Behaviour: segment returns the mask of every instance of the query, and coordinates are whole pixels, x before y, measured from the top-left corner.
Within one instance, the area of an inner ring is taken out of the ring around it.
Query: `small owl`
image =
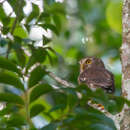
[[[83,59],[79,61],[80,65],[80,73],[78,79],[79,84],[85,84],[93,91],[94,91],[98,88],[102,88],[105,92],[109,93],[113,93],[115,89],[114,84],[114,77],[112,73],[106,69],[102,60],[98,58],[94,57],[88,57]]]

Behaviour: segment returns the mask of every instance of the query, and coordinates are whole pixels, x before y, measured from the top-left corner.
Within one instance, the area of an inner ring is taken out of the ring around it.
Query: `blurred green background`
[[[45,67],[45,70],[52,72],[59,77],[72,83],[76,86],[78,86],[77,78],[79,74],[79,60],[87,56],[95,56],[101,58],[104,62],[107,69],[114,73],[116,90],[114,96],[121,96],[121,73],[120,52],[120,48],[122,41],[122,0],[2,0],[0,3],[0,56],[5,58],[15,64],[20,69],[22,77],[19,77],[23,84],[25,89],[24,94],[18,88],[10,87],[10,85],[16,85],[18,84],[8,82],[4,80],[0,80],[1,84],[0,92],[7,92],[15,94],[24,99],[25,95],[25,105],[22,109],[17,106],[10,104],[11,98],[9,100],[0,96],[1,101],[5,100],[7,103],[5,108],[0,113],[1,120],[0,121],[0,128],[23,129],[26,121],[23,117],[19,119],[19,113],[28,117],[23,110],[27,106],[30,112],[31,117],[33,122],[27,121],[31,129],[36,129],[41,128],[41,130],[60,130],[79,130],[83,129],[90,130],[114,130],[116,129],[112,121],[103,114],[92,108],[85,109],[85,105],[89,98],[95,96],[94,101],[105,105],[106,109],[113,114],[120,112],[123,107],[124,100],[120,97],[114,101],[109,99],[102,91],[97,92],[93,94],[87,88],[65,89],[63,86],[52,79],[45,73],[42,81],[40,76],[42,72],[39,69],[37,73],[32,67],[40,63],[40,65]],[[28,94],[32,103],[26,105],[26,91],[29,86],[31,84],[36,85],[44,82],[44,86],[37,86]],[[2,69],[13,70],[5,64],[9,63],[2,59],[0,66],[0,76],[2,76],[1,72],[7,72]],[[79,100],[75,92],[81,92],[83,95],[83,99]],[[4,116],[9,115],[13,118],[9,119]],[[55,91],[55,87],[62,91]],[[31,73],[31,69],[36,72]],[[28,79],[30,84],[28,85],[27,86]],[[13,100],[14,103],[18,101]],[[10,79],[5,76],[4,78]],[[44,126],[49,123],[50,125]],[[16,21],[16,26],[14,26]],[[4,64],[6,67],[3,67]]]

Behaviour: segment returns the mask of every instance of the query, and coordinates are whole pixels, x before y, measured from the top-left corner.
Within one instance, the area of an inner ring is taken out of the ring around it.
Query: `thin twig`
[[[53,73],[52,72],[48,72],[48,75],[59,83],[65,86],[66,87],[75,88],[75,85],[71,83],[69,83],[69,82],[58,77]]]

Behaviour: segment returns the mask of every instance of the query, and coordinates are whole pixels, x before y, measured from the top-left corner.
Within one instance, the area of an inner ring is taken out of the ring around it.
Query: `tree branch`
[[[129,101],[130,99],[130,0],[124,0],[123,3],[123,15],[122,19],[123,31],[123,40],[121,50],[121,54],[122,70],[122,96],[128,99]],[[122,113],[121,126],[120,130],[130,130],[130,109],[126,104]]]
[[[71,82],[70,84],[69,82],[58,77],[53,73],[52,72],[48,72],[48,74],[51,78],[55,80],[59,83],[65,86],[66,87],[75,88],[75,84],[74,86]]]

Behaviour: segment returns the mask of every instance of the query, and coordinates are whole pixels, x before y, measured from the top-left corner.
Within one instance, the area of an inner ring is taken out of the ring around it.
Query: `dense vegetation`
[[[91,99],[97,103],[103,104],[106,110],[112,114],[116,114],[122,111],[124,103],[130,104],[127,100],[121,97],[121,78],[119,49],[121,44],[121,1],[114,0],[65,0],[62,2],[57,2],[54,0],[43,0],[41,8],[36,4],[37,2],[27,2],[23,0],[4,0],[0,4],[0,69],[0,99],[1,103],[0,118],[0,129],[4,130],[26,129],[56,130],[58,127],[58,130],[116,130],[114,122],[103,113],[87,105],[87,102]],[[115,78],[116,91],[114,95],[109,95],[105,93],[100,89],[95,92],[91,92],[87,86],[78,86],[77,79],[79,72],[79,66],[78,61],[85,56],[98,56],[104,60],[107,68],[114,72]],[[73,84],[74,87],[71,86],[67,87],[50,77],[50,72],[52,72],[57,76]],[[24,8],[27,3],[30,3],[32,8],[29,13],[27,12],[28,7]],[[9,13],[7,9],[10,5],[13,11]],[[79,98],[77,93],[81,93],[82,98]]]

